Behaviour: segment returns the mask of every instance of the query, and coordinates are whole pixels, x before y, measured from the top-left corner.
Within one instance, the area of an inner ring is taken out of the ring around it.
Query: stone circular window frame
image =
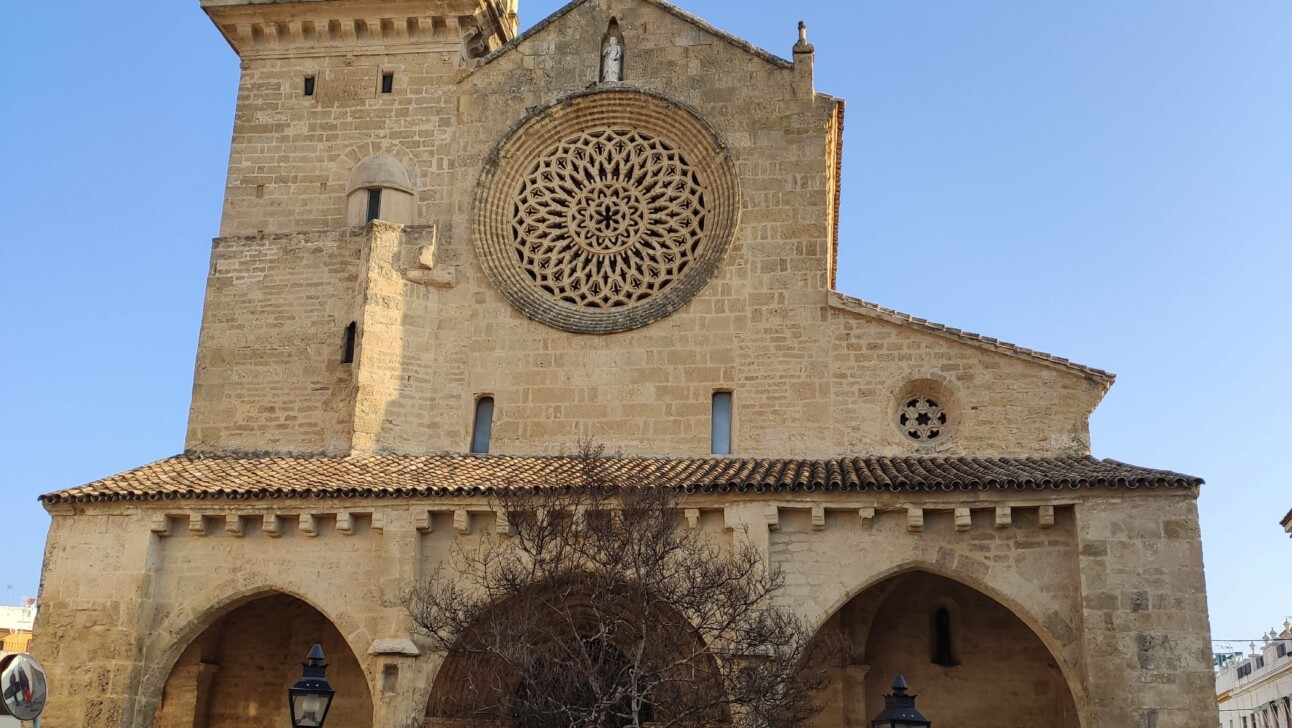
[[[573,333],[604,334],[632,330],[664,318],[690,301],[713,277],[722,264],[734,238],[741,206],[741,196],[732,155],[713,129],[691,109],[675,101],[647,92],[616,89],[581,92],[531,113],[507,134],[486,162],[475,193],[473,239],[478,258],[487,276],[508,301],[531,319]],[[661,139],[680,152],[703,183],[707,209],[703,241],[694,258],[675,280],[648,298],[623,306],[594,308],[561,301],[542,288],[517,264],[511,231],[516,193],[537,160],[567,139],[586,132],[606,129],[631,130]]]
[[[949,446],[957,435],[963,412],[960,397],[947,383],[932,378],[922,377],[905,381],[895,392],[888,410],[888,419],[902,443],[919,451],[937,451]],[[902,426],[899,419],[907,401],[915,396],[924,396],[932,399],[938,403],[947,420],[938,438],[934,440],[916,440],[910,437],[906,428]]]

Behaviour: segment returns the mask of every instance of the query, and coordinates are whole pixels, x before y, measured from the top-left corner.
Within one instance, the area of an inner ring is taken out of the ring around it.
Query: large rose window
[[[531,317],[566,330],[591,333],[619,331],[647,324],[683,306],[712,276],[728,247],[735,223],[735,184],[730,159],[704,124],[688,112],[655,97],[626,91],[584,95],[558,108],[539,113],[503,143],[492,167],[486,170],[478,199],[476,242],[486,272],[509,300]]]
[[[512,242],[522,269],[539,287],[561,301],[591,309],[624,306],[647,299],[670,286],[688,268],[703,240],[706,209],[702,182],[681,153],[665,141],[637,131],[616,129],[587,132],[561,142],[536,162],[518,192],[512,228]]]

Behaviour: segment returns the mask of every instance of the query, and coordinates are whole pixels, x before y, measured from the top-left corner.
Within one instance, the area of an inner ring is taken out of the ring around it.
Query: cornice
[[[202,7],[232,48],[244,59],[296,56],[365,55],[396,52],[438,51],[467,44],[474,39],[490,50],[514,37],[514,20],[496,0],[443,0],[412,2],[400,0],[297,0],[293,2],[256,2],[220,0],[204,0]]]

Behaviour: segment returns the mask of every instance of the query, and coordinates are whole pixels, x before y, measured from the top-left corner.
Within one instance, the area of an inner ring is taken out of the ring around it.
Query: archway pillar
[[[97,728],[130,728],[139,694],[135,689],[145,668],[142,657],[155,603],[155,561],[159,539],[140,513],[76,513],[74,506],[47,506],[52,517],[45,553],[40,604],[31,651],[47,670],[51,694],[42,720],[49,726],[93,725]]]
[[[1198,520],[1194,495],[1129,493],[1084,501],[1077,507],[1077,530],[1082,618],[1080,640],[1085,658],[1090,728],[1123,728],[1127,726],[1152,726],[1156,728],[1211,728],[1218,724]]]
[[[421,577],[422,551],[422,532],[431,528],[426,509],[392,507],[382,512],[379,590],[379,617],[374,640],[361,658],[370,661],[371,689],[375,709],[374,728],[407,728],[420,725],[425,711],[429,680],[425,674],[425,664],[434,661],[433,656],[425,655],[411,639],[412,621],[404,605],[405,594]]]

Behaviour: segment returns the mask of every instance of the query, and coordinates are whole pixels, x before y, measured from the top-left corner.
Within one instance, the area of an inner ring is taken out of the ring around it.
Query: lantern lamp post
[[[324,654],[320,644],[315,644],[308,653],[307,662],[302,664],[302,676],[288,691],[292,728],[322,728],[335,693],[325,678],[327,665],[323,664]]]
[[[932,725],[915,707],[915,695],[907,695],[908,686],[903,676],[899,674],[895,679],[892,686],[893,693],[885,696],[885,709],[871,722],[872,728],[926,728]]]

